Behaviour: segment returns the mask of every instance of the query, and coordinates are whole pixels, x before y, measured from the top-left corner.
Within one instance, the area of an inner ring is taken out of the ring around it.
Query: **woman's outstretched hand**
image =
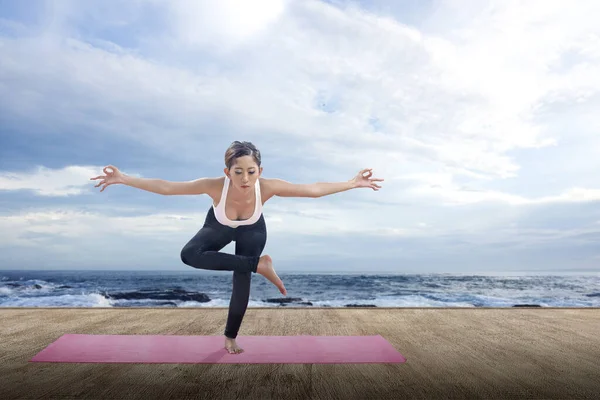
[[[360,171],[357,175],[352,181],[356,188],[364,187],[367,188],[371,188],[376,191],[382,187],[374,182],[379,182],[384,181],[384,179],[378,178],[372,178],[373,173],[372,172],[372,168],[368,168]]]
[[[94,180],[103,179],[94,187],[98,187],[104,185],[100,191],[101,193],[108,185],[123,183],[123,175],[116,166],[109,165],[104,168],[103,171],[106,175],[102,175],[89,179]]]

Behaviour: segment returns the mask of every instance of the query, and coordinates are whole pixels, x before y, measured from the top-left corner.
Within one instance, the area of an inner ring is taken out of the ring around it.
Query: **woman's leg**
[[[220,224],[214,216],[214,212],[212,206],[208,213],[203,227],[183,248],[180,255],[183,263],[198,269],[241,272],[245,273],[256,272],[259,260],[259,256],[239,255],[235,255],[219,251],[235,238],[235,230],[240,228],[233,228]]]
[[[232,339],[236,338],[246,311],[249,299],[251,284],[251,272],[234,271],[233,276],[233,286],[225,332],[225,336]],[[241,256],[260,257],[266,243],[267,238],[266,225],[263,216],[254,224],[247,226],[240,226],[235,233],[235,239],[236,245],[235,254]]]

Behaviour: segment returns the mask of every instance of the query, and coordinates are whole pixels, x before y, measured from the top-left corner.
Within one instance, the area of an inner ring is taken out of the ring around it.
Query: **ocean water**
[[[520,306],[555,307],[600,307],[600,276],[517,276],[513,277],[424,274],[420,275],[280,274],[288,292],[288,297],[283,297],[273,285],[260,275],[253,275],[249,307],[516,307]],[[0,271],[0,307],[228,307],[233,281],[231,272],[198,273],[142,271]]]

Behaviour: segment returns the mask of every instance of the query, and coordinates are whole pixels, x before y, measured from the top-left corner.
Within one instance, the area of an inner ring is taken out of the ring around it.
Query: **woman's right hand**
[[[101,192],[108,186],[114,184],[120,184],[124,183],[124,176],[117,167],[111,165],[104,167],[103,172],[107,175],[102,175],[89,179],[94,180],[103,179],[94,187],[98,187],[104,185],[100,191]]]

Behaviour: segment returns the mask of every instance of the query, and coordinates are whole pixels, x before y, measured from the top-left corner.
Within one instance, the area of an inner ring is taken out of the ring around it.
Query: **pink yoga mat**
[[[224,348],[224,336],[134,335],[101,335],[65,334],[49,345],[30,360],[32,362],[99,363],[222,363],[227,364],[250,363],[288,363],[292,364],[307,363],[321,364],[340,363],[403,363],[407,360],[386,340],[381,336],[240,336],[235,340],[245,351],[240,354],[229,354]]]

